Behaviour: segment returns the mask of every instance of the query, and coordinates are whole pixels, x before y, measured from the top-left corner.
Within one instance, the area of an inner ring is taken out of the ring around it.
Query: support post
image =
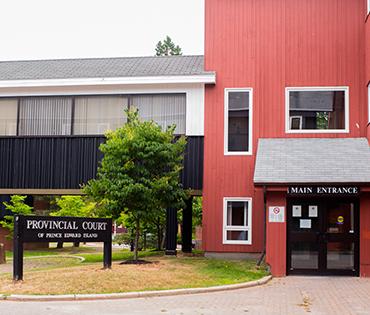
[[[22,216],[16,215],[14,218],[14,226],[13,247],[13,279],[14,281],[18,281],[23,280],[23,242],[21,232],[20,234],[22,221],[23,220]]]
[[[193,197],[191,196],[190,198],[186,200],[186,206],[183,210],[182,225],[182,252],[187,253],[191,253],[192,251],[192,207]]]
[[[103,257],[103,263],[104,269],[111,269],[112,263],[112,240],[104,242],[104,247],[103,252],[104,250]]]
[[[104,269],[111,269],[112,263],[112,236],[110,236],[109,239],[104,242],[103,255],[103,265]],[[113,220],[109,219],[108,224],[109,228],[112,229],[112,221]]]
[[[166,244],[165,255],[175,255],[177,254],[176,250],[177,244],[177,232],[178,228],[177,213],[177,209],[169,208],[168,207],[166,214]]]

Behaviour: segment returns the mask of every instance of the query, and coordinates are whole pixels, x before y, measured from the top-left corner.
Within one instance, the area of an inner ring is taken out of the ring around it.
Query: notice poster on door
[[[285,207],[277,206],[273,206],[269,207],[269,222],[276,223],[281,223],[285,222]]]
[[[316,205],[310,205],[309,208],[309,217],[318,217],[318,206]]]
[[[300,205],[293,205],[292,208],[292,216],[295,217],[301,217],[302,215],[302,206]]]
[[[311,220],[309,219],[301,219],[300,222],[300,228],[303,229],[310,229],[311,227]]]

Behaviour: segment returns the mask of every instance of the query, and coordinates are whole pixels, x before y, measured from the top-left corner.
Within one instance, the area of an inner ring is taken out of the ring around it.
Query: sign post
[[[14,224],[13,267],[13,281],[23,280],[23,244],[27,242],[104,242],[104,253],[103,264],[104,268],[111,268],[112,260],[112,219],[70,217],[28,216],[16,215],[14,219]]]

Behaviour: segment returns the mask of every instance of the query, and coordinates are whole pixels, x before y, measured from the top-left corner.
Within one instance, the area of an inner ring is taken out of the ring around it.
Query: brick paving
[[[216,314],[231,315],[235,314],[262,315],[298,315],[303,314],[332,315],[370,315],[370,279],[339,277],[290,277],[275,279],[263,286],[224,292],[176,296],[117,300],[60,302],[16,302],[4,301],[0,302],[0,315],[7,315],[37,315],[51,314],[60,315],[72,314],[107,315],[130,314],[177,314],[181,315],[194,314]]]

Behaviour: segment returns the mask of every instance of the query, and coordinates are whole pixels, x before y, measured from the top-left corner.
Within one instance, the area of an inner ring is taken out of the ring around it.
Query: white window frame
[[[246,245],[252,245],[252,198],[248,197],[224,197],[223,200],[223,244]],[[227,226],[227,204],[229,201],[236,202],[247,202],[248,206],[247,208],[248,212],[248,217],[244,217],[248,219],[248,225],[242,226]],[[227,231],[248,231],[248,240],[227,240]]]
[[[253,149],[253,139],[252,135],[253,125],[253,88],[225,88],[224,93],[224,155],[252,155]],[[229,92],[249,92],[249,111],[248,116],[249,122],[248,139],[249,137],[248,144],[249,144],[248,151],[228,151],[228,116],[229,108],[228,103],[229,97]]]
[[[286,87],[285,90],[285,132],[289,134],[292,133],[306,134],[329,133],[327,134],[334,133],[349,133],[349,86],[338,86],[336,87]],[[290,97],[290,92],[294,92],[297,91],[313,91],[311,92],[320,91],[345,91],[345,129],[303,129],[299,130],[295,129],[290,129],[290,114],[289,116],[290,109],[289,105]]]
[[[370,0],[367,0],[367,16],[370,12]]]

